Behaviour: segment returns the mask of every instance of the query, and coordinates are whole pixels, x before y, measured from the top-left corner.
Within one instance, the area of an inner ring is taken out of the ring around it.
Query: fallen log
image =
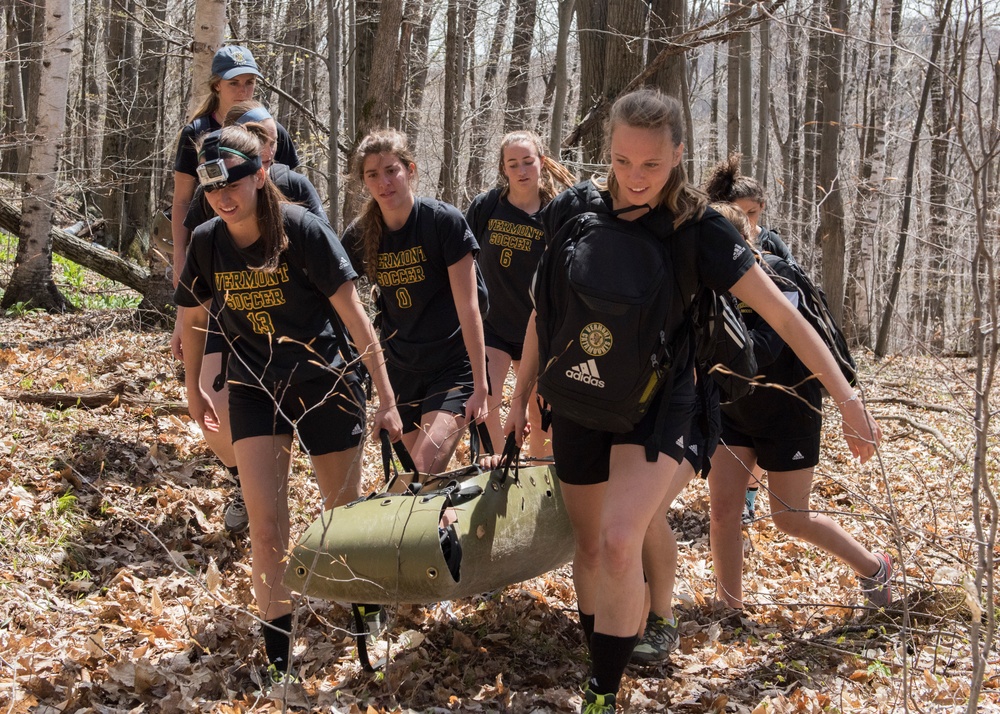
[[[149,290],[150,275],[147,270],[129,261],[122,258],[112,251],[77,237],[59,228],[53,228],[50,233],[53,240],[53,251],[97,273],[123,284],[145,296]],[[13,203],[0,197],[0,229],[14,236],[20,236],[21,209]]]
[[[125,383],[119,383],[107,389],[72,392],[36,392],[22,391],[18,392],[0,391],[0,399],[31,404],[37,404],[51,408],[63,410],[73,408],[95,409],[106,406],[127,406],[131,408],[143,410],[147,409],[156,414],[188,415],[188,403],[149,399],[140,395],[126,392]]]

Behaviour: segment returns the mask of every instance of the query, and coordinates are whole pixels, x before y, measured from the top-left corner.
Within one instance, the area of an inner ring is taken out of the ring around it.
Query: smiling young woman
[[[621,677],[634,649],[645,617],[642,549],[648,527],[658,514],[683,455],[695,406],[693,355],[689,348],[681,348],[648,410],[629,432],[619,433],[585,427],[553,407],[552,433],[556,468],[575,537],[574,575],[581,621],[591,653],[591,677],[585,689],[582,712],[614,712]],[[720,215],[708,208],[706,195],[688,183],[682,162],[682,113],[678,101],[651,90],[640,90],[620,97],[612,107],[607,128],[611,162],[605,181],[582,183],[556,197],[542,213],[546,241],[551,241],[561,226],[587,210],[607,213],[632,205],[640,208],[620,215],[656,236],[669,237],[675,262],[671,278],[688,299],[704,287],[733,293],[762,315],[821,380],[840,405],[850,451],[867,461],[880,437],[877,425],[857,399],[821,340],[760,269],[742,237]],[[527,400],[541,368],[534,313],[530,319],[507,429],[522,437],[527,420]],[[682,301],[672,300],[664,332],[671,336],[687,328]],[[634,344],[636,336],[618,335],[601,357],[615,361],[614,344]]]
[[[261,138],[241,126],[231,126],[208,135],[201,143],[198,173],[209,203],[217,216],[195,230],[175,298],[181,307],[187,395],[190,413],[205,432],[218,432],[219,417],[200,379],[209,314],[213,312],[231,352],[228,399],[233,448],[249,519],[254,595],[260,613],[267,656],[277,673],[286,671],[290,658],[291,594],[282,583],[289,538],[288,478],[293,433],[311,460],[326,508],[345,504],[360,496],[361,455],[359,447],[365,432],[365,395],[351,345],[344,343],[349,334],[372,378],[380,403],[374,425],[375,435],[383,428],[398,439],[402,429],[377,337],[353,285],[357,275],[329,224],[302,208],[285,202],[261,165]]]

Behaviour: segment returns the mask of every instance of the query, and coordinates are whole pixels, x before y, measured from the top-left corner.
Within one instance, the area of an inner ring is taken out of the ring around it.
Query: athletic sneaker
[[[654,665],[667,661],[671,652],[678,648],[679,642],[678,622],[676,618],[670,621],[650,611],[642,638],[633,650],[630,661],[635,664],[644,665]]]
[[[284,690],[294,689],[300,687],[298,676],[271,663],[265,668],[257,670],[251,670],[251,680],[257,685],[259,694],[265,696],[282,696]]]
[[[757,493],[757,489],[751,490],[748,489],[745,496],[744,506],[741,519],[743,525],[750,525],[756,520],[755,501]]]
[[[612,693],[604,694],[598,694],[591,689],[591,684],[595,682],[592,679],[585,687],[583,694],[583,701],[581,705],[580,714],[613,714],[616,710],[615,705],[616,695]]]
[[[367,642],[369,646],[374,645],[377,640],[387,630],[387,624],[385,620],[383,608],[379,605],[356,605],[364,620],[367,630]]]
[[[232,534],[237,534],[247,530],[249,523],[247,512],[244,500],[241,492],[238,492],[226,507],[224,514],[224,525],[227,531]]]
[[[893,569],[893,563],[891,557],[884,553],[874,553],[879,561],[879,569],[872,577],[859,576],[860,587],[867,603],[876,608],[886,608],[892,603],[891,580]]]

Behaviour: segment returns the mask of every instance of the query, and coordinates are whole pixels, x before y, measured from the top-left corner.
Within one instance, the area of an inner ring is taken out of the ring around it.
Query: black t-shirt
[[[808,436],[820,431],[822,420],[820,411],[822,404],[821,385],[818,379],[810,379],[810,372],[794,353],[762,318],[741,300],[739,307],[743,318],[752,336],[760,374],[759,381],[765,384],[782,385],[793,390],[795,395],[778,388],[758,387],[749,395],[722,406],[724,418],[737,430],[750,436],[795,435]],[[777,275],[795,284],[793,270],[786,261],[772,255],[767,257],[767,262]],[[797,292],[785,292],[785,296],[797,307],[799,296]]]
[[[757,242],[757,246],[760,251],[774,254],[790,265],[797,265],[797,263],[788,247],[776,232],[767,228],[761,227]]]
[[[476,196],[466,214],[470,226],[484,226],[482,234],[475,236],[481,248],[477,259],[489,292],[490,309],[485,321],[488,328],[506,342],[517,345],[523,342],[525,330],[532,308],[530,289],[531,280],[546,245],[538,213],[531,215],[509,203],[506,197],[493,196],[489,192]],[[490,206],[495,206],[490,216],[478,215]]]
[[[358,277],[331,226],[299,206],[283,205],[282,212],[290,246],[282,255],[278,269],[271,273],[251,268],[262,263],[260,240],[243,250],[236,246],[221,218],[216,217],[198,227],[193,235],[175,298],[179,306],[195,308],[208,301],[224,306],[219,313],[219,323],[232,348],[229,370],[229,380],[248,384],[295,383],[322,376],[326,365],[340,368],[344,364],[334,326],[335,313],[329,299],[342,284]]]
[[[291,202],[299,204],[328,223],[328,219],[316,190],[307,177],[292,171],[285,164],[273,163],[269,170],[269,176],[281,193]],[[192,199],[183,225],[190,231],[216,215],[206,199],[203,188],[198,184]]]
[[[195,140],[203,134],[223,128],[215,119],[213,115],[204,115],[197,118],[182,129],[178,140],[174,167],[174,171],[197,177],[196,169],[199,164],[195,147]],[[298,167],[300,163],[295,146],[285,128],[275,119],[277,130],[277,143],[274,161],[286,165],[291,169]]]
[[[452,205],[428,198],[418,198],[405,224],[399,231],[384,231],[379,250],[375,276],[380,290],[381,336],[387,360],[398,366],[413,371],[429,371],[467,355],[447,269],[470,253],[477,254],[479,246],[461,213]],[[353,223],[345,232],[345,244],[358,246],[361,238]]]
[[[667,209],[659,206],[635,219],[635,223],[670,242],[670,254],[673,260],[673,273],[682,299],[675,301],[676,311],[667,327],[667,334],[674,335],[683,327],[685,310],[703,286],[719,292],[728,291],[755,263],[753,251],[730,223],[711,208],[707,208],[700,220],[688,222],[673,230],[674,215]],[[600,191],[592,181],[585,181],[561,193],[540,212],[547,244],[551,241],[560,227],[572,216],[589,211],[612,213],[612,198],[608,191]],[[693,380],[693,352],[688,341],[687,356],[677,355],[675,363],[675,392],[688,380]]]

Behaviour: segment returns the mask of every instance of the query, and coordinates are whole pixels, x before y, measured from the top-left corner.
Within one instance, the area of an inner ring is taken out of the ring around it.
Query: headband
[[[241,125],[251,122],[259,122],[274,118],[267,109],[261,106],[249,110],[239,117],[235,123]]]

